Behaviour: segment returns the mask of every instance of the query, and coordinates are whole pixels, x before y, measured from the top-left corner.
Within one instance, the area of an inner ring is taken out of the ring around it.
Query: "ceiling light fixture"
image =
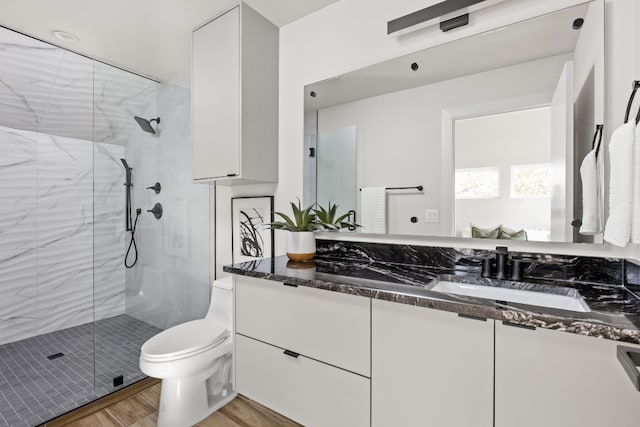
[[[70,33],[64,31],[58,30],[54,30],[56,31],[52,31],[52,34],[58,39],[65,42],[77,42],[79,41],[78,37]]]
[[[434,25],[439,24],[441,31],[446,32],[469,24],[469,14],[492,6],[505,0],[444,0],[425,8],[387,22],[387,35],[398,36]]]

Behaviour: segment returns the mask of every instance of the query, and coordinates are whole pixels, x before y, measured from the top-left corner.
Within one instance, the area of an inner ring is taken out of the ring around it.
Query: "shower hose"
[[[135,241],[135,233],[138,220],[139,216],[141,213],[141,209],[137,208],[136,211],[136,215],[135,220],[133,226],[131,230],[131,239],[127,250],[125,255],[124,264],[126,268],[131,268],[137,263],[138,257],[138,252],[137,245]],[[134,259],[132,263],[128,264],[127,260],[128,260],[130,252],[133,247]]]

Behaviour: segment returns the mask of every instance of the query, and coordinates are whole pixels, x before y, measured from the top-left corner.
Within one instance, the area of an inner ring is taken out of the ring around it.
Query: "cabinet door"
[[[459,427],[465,426],[488,427],[493,426],[493,343],[494,321],[463,318],[454,313],[377,300],[372,300],[372,427],[409,426]]]
[[[293,357],[284,353],[283,349],[273,346],[236,334],[236,387],[238,392],[306,426],[331,427],[370,427],[370,380],[366,378],[303,356]]]
[[[305,355],[311,358],[369,377],[370,371],[370,300],[367,298],[305,287],[291,287],[279,282],[242,276],[235,276],[236,319],[235,332]]]
[[[223,177],[232,174],[240,174],[240,103],[240,53],[239,8],[236,7],[195,31],[193,35],[193,68],[192,72],[193,122],[193,180]]]
[[[530,330],[505,325],[496,321],[495,348],[496,355],[495,376],[495,427],[573,427],[601,427],[605,426],[636,427],[640,424],[640,393],[636,391],[617,359],[617,342],[569,333],[542,329]]]

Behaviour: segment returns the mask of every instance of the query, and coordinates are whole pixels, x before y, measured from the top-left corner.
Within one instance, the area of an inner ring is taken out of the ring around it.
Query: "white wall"
[[[388,2],[373,2],[365,0],[343,0],[281,28],[280,37],[280,143],[279,150],[280,172],[276,196],[276,209],[285,209],[288,202],[302,196],[303,178],[302,168],[303,108],[303,91],[304,85],[432,46],[440,43],[581,3],[581,0],[526,0],[507,2],[472,15],[470,25],[458,30],[442,34],[437,28],[426,29],[398,38],[386,36],[386,22],[440,1],[407,0]],[[607,61],[606,74],[606,140],[610,137],[612,130],[621,123],[632,80],[640,75],[640,55],[637,48],[640,43],[636,20],[640,14],[637,0],[606,0]],[[546,251],[602,255],[616,253],[636,256],[633,249],[621,252],[608,246],[574,246],[547,244],[538,244],[535,248]],[[276,253],[284,253],[284,235],[276,232]],[[442,244],[443,239],[428,239],[426,244]],[[455,241],[454,246],[461,246],[465,243]],[[481,247],[481,243],[473,242],[474,246]],[[636,32],[635,42],[633,35],[634,27]]]
[[[321,133],[355,125],[358,130],[357,183],[359,187],[411,186],[424,185],[423,193],[407,191],[388,192],[388,233],[394,234],[449,236],[448,222],[428,223],[424,221],[424,209],[439,209],[441,217],[452,215],[451,209],[442,206],[442,154],[442,111],[461,108],[469,105],[490,104],[506,100],[532,95],[544,94],[550,103],[552,93],[563,66],[568,57],[562,55],[498,69],[370,98],[323,109],[318,112],[318,131]],[[420,220],[414,224],[410,220],[414,215]]]

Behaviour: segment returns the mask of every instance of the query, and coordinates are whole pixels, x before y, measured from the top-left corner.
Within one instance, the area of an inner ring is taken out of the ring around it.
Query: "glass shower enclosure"
[[[0,27],[0,384],[0,424],[34,426],[143,378],[137,366],[141,343],[165,328],[205,315],[209,294],[209,187],[191,184],[190,92],[181,86],[157,82]],[[139,209],[134,238],[127,228],[126,175],[125,162],[131,170],[130,202],[133,222]],[[150,122],[155,134],[140,128],[135,116],[149,120],[160,116],[160,123]],[[149,212],[159,203],[164,212],[160,218]],[[133,267],[125,268],[125,254],[131,244],[127,263]]]

